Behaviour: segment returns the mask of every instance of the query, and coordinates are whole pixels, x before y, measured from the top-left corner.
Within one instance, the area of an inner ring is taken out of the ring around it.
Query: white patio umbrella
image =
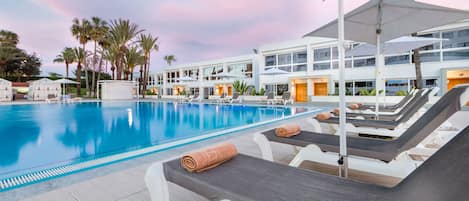
[[[67,79],[63,78],[58,80],[53,81],[53,82],[60,83],[62,86],[63,84],[62,95],[65,95],[65,85],[70,84],[79,84],[79,82],[74,81]]]
[[[273,77],[274,81],[275,80],[275,76],[278,75],[284,75],[289,74],[289,72],[282,70],[281,70],[277,68],[273,68],[269,69],[259,74],[264,75],[274,76]],[[276,95],[277,89],[277,82],[275,82],[274,95]]]
[[[384,58],[382,54],[382,41],[387,41],[402,36],[407,35],[424,30],[469,18],[469,12],[461,10],[443,7],[410,0],[371,0],[359,7],[344,16],[343,9],[343,0],[339,0],[339,11],[338,19],[327,24],[305,35],[306,36],[339,37],[339,63],[340,75],[339,88],[345,88],[345,83],[343,75],[344,55],[340,53],[344,50],[344,32],[347,32],[346,39],[356,41],[365,42],[377,45],[376,52],[376,92],[384,88],[384,81],[382,77],[380,69],[382,64],[384,64]],[[345,121],[345,112],[341,112],[340,119],[340,143],[341,141],[340,153],[345,163],[341,168],[347,176],[347,157],[346,144]],[[340,110],[345,111],[345,98],[340,91]],[[378,92],[377,95],[376,107],[378,112]]]
[[[429,45],[441,42],[446,39],[419,37],[404,36],[396,39],[391,40],[384,43],[382,49],[382,54],[387,55],[396,54],[407,53],[412,50]],[[370,44],[362,44],[357,46],[350,50],[346,51],[345,57],[352,56],[365,56],[374,55],[376,52],[376,45]]]

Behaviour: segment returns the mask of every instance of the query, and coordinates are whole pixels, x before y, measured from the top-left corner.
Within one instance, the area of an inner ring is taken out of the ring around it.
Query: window
[[[354,89],[355,95],[366,95],[370,93],[371,91],[375,89],[375,81],[355,81],[354,84]]]
[[[409,61],[410,57],[409,54],[405,54],[407,55],[391,56],[385,57],[385,65],[389,65],[404,64],[408,64],[410,60]]]
[[[423,82],[423,88],[429,88],[438,86],[438,84],[437,79],[424,79]],[[412,87],[416,87],[416,80],[414,79],[415,80],[410,80],[410,86]]]
[[[331,48],[324,48],[320,49],[315,49],[314,52],[314,59],[315,63],[317,61],[323,61],[330,60],[331,58]]]
[[[351,96],[349,95],[353,95],[353,82],[347,82],[345,83],[346,87],[346,95]],[[335,82],[335,94],[338,95],[339,93],[339,82]]]
[[[196,67],[195,69],[189,69],[182,71],[184,72],[184,76],[187,76],[193,78],[194,80],[198,80],[199,76],[199,71]]]
[[[469,49],[463,49],[465,50],[445,51],[443,53],[443,59],[444,61],[457,60],[468,60],[469,58]]]
[[[266,56],[266,66],[263,70],[268,70],[272,68],[276,67],[279,69],[289,72],[297,72],[306,71],[307,69],[307,52],[305,51],[302,51],[298,52],[286,53],[282,54]],[[278,63],[277,64],[276,59],[278,59]]]
[[[209,67],[203,68],[203,75],[205,80],[220,80],[220,76],[219,78],[217,75],[222,73],[223,71],[223,66],[221,65],[214,65]]]
[[[301,63],[307,63],[307,52],[305,51],[301,51],[303,52],[299,52],[293,53],[293,62],[294,64]]]
[[[252,78],[252,72],[253,68],[252,67],[252,63],[241,63],[239,64],[232,64],[228,65],[228,71],[230,74],[237,75],[241,77],[250,78]]]
[[[331,69],[330,62],[326,62],[328,63],[317,63],[313,64],[313,70],[326,70]]]
[[[170,83],[175,83],[179,82],[179,71],[170,71],[166,73],[167,75],[167,82]]]
[[[465,47],[469,47],[469,29],[463,29],[465,30],[452,31],[448,32],[444,32],[442,33],[442,37],[445,39],[450,39],[448,40],[443,41],[443,47],[444,49],[453,48]]]
[[[275,66],[276,64],[276,55],[272,55],[270,56],[266,56],[265,59],[265,65],[268,66]]]
[[[292,60],[291,62],[291,54],[282,54],[278,55],[278,65],[286,65],[291,64]]]
[[[266,93],[267,91],[266,95],[269,92],[275,92],[275,85],[277,88],[277,94],[275,95],[279,96],[284,94],[283,93],[288,91],[288,84],[267,84],[266,86],[265,84]]]
[[[302,72],[307,71],[307,65],[305,64],[299,64],[301,65],[297,65],[293,66],[293,72]]]
[[[163,75],[161,74],[159,75],[157,75],[157,84],[159,85],[163,85]]]
[[[365,67],[374,66],[375,64],[375,58],[368,58],[364,59],[354,59],[353,61],[353,65],[355,68],[358,67]]]
[[[166,95],[173,95],[173,89],[171,88],[166,88]]]
[[[428,53],[421,53],[419,54],[420,58],[420,60],[422,63],[425,62],[439,62],[440,60],[440,52],[432,52]]]
[[[396,93],[400,91],[404,91],[407,92],[409,84],[407,79],[402,79],[404,80],[387,80],[386,83],[386,95],[390,95],[391,96],[396,95]]]

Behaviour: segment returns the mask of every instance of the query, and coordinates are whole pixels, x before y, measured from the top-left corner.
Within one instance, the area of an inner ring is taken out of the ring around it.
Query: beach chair
[[[291,97],[291,93],[289,92],[284,92],[281,98],[280,99],[276,99],[275,103],[285,105],[289,104],[287,103],[293,104],[293,99]]]
[[[240,103],[242,102],[240,94],[238,92],[234,92],[232,98],[228,101],[231,103]]]
[[[408,151],[419,146],[426,139],[433,134],[438,136],[438,132],[432,133],[454,114],[459,111],[464,104],[469,98],[469,85],[454,88],[446,94],[436,103],[419,119],[411,126],[398,138],[394,140],[383,140],[370,138],[352,137],[347,137],[347,143],[349,158],[349,166],[354,169],[380,174],[383,174],[401,178],[406,176],[421,164],[421,162],[413,160],[409,155]],[[289,165],[297,167],[304,161],[312,161],[332,165],[337,165],[339,146],[339,136],[314,132],[302,131],[299,135],[288,138],[276,137],[274,129],[263,133],[258,133],[254,135],[254,141],[259,145],[264,159],[272,161],[273,159],[270,142],[274,142],[279,143],[302,147],[299,152]]]
[[[428,90],[424,90],[421,96],[416,94],[416,97],[412,103],[407,104],[400,112],[396,120],[366,119],[352,119],[348,118],[346,124],[346,128],[347,132],[358,134],[364,133],[379,136],[391,137],[392,138],[398,137],[414,122],[423,114],[424,114],[426,110],[423,106],[428,103],[430,94],[433,94]],[[325,120],[320,120],[314,117],[311,121],[311,123],[315,129],[314,131],[319,133],[323,132],[321,128],[320,123],[324,123],[329,125],[332,130],[336,131],[338,130],[339,118],[337,117],[332,117]]]
[[[48,94],[47,98],[45,100],[46,103],[55,103],[60,102],[60,97],[57,96],[53,94]]]
[[[197,102],[195,101],[199,102],[200,100],[200,98],[199,93],[195,93],[193,97],[190,98],[189,102]]]
[[[227,98],[228,98],[226,93],[222,93],[221,96],[215,99],[216,103],[222,103],[226,102]]]
[[[275,99],[274,94],[273,92],[269,92],[267,95],[266,102],[266,104],[275,104],[276,100]]]
[[[405,105],[406,104],[414,97],[416,93],[420,91],[420,89],[413,89],[397,103],[393,105],[379,105],[379,111],[384,112],[389,112],[393,113],[394,112]],[[349,107],[348,109],[353,110],[356,112],[374,112],[376,107],[376,105],[372,104],[364,104],[357,108],[353,108],[353,109]]]
[[[212,169],[199,173],[191,173],[182,168],[180,160],[176,159],[168,162],[160,162],[152,164],[148,169],[145,176],[145,181],[153,201],[169,201],[168,182],[172,183],[202,196],[210,200],[253,201],[305,201],[310,200],[347,201],[428,201],[465,200],[469,197],[467,187],[469,183],[469,175],[466,170],[469,165],[469,127],[467,127],[454,138],[439,150],[408,176],[398,184],[392,187],[386,187],[373,184],[360,182],[336,176],[313,171],[300,169],[240,154],[228,161]]]

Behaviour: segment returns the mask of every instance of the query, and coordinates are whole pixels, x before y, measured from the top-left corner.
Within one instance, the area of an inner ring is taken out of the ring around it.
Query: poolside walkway
[[[273,125],[268,125],[220,137],[184,146],[161,152],[155,153],[94,169],[62,177],[52,180],[1,193],[0,194],[0,200],[49,201],[145,201],[150,200],[149,194],[144,183],[144,178],[145,172],[149,165],[156,161],[166,161],[177,157],[189,151],[224,141],[232,142],[237,146],[240,152],[251,156],[260,157],[260,153],[259,149],[252,139],[253,133],[269,129]],[[351,171],[351,178],[363,181],[389,186],[396,184],[400,179],[385,176],[353,171]],[[185,189],[183,189],[175,185],[171,185],[170,188],[171,197],[173,201],[205,201],[207,200]],[[292,159],[296,150],[292,146],[277,144],[273,144],[275,161],[286,164]],[[320,171],[331,174],[335,174],[338,168],[312,163],[305,163],[300,166],[302,168]],[[309,128],[304,118],[299,120],[289,120],[301,124],[304,130]]]

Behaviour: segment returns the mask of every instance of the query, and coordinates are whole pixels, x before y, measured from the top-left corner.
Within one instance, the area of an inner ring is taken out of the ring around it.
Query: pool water
[[[308,111],[308,108],[296,107],[276,107],[208,104],[181,104],[169,102],[115,102],[109,103],[96,102],[92,103],[68,104],[45,104],[11,105],[0,106],[0,180],[60,166],[64,166],[116,154],[167,143],[215,132],[275,119],[280,119]]]

